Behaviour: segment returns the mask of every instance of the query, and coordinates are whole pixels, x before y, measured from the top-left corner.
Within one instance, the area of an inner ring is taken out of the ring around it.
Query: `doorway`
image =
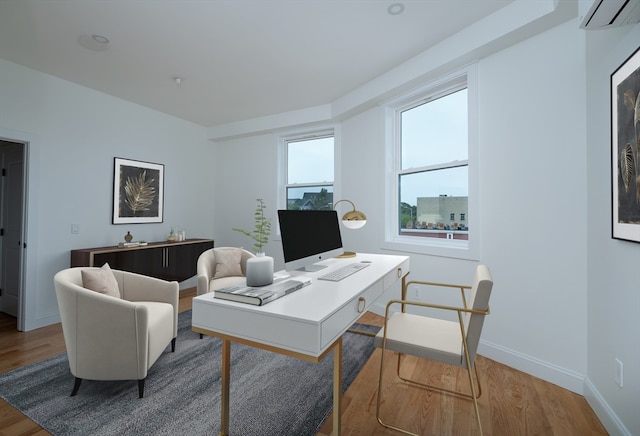
[[[24,232],[24,208],[25,152],[26,144],[0,139],[0,161],[2,165],[0,187],[0,308],[1,316],[15,318],[16,330],[24,330],[24,322],[22,318],[23,306],[23,257],[25,245],[23,236]]]

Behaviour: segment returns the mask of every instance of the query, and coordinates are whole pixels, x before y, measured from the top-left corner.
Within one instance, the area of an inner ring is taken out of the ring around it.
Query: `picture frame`
[[[115,157],[114,163],[113,212],[113,224],[163,223],[164,165]]]
[[[640,47],[611,74],[611,145],[612,221],[612,238],[640,243]]]

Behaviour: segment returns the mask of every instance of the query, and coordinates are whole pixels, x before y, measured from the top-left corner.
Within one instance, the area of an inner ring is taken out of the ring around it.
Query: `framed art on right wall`
[[[612,191],[612,238],[640,242],[640,47],[611,75],[611,133]]]

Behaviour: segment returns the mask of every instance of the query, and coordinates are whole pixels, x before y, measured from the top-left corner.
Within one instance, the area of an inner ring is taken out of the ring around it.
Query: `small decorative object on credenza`
[[[175,234],[174,228],[171,228],[169,235],[167,236],[167,240],[168,242],[172,242],[176,241],[176,232]]]
[[[250,232],[244,229],[234,228],[232,230],[237,231],[251,238],[254,242],[253,249],[257,256],[247,260],[246,267],[246,278],[247,286],[251,286],[255,287],[268,285],[273,282],[273,258],[264,254],[264,246],[267,244],[271,229],[271,219],[266,217],[264,213],[266,206],[262,199],[257,199],[258,205],[254,213],[255,221],[255,226],[254,231]]]
[[[170,242],[185,241],[186,239],[186,231],[182,229],[183,230],[177,230],[177,231],[172,227],[166,241]]]
[[[132,241],[133,237],[130,233],[129,230],[125,236],[124,235],[124,240],[128,243]]]

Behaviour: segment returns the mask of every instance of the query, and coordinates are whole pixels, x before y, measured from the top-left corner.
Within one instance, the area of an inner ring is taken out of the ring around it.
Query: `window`
[[[475,214],[477,199],[474,195],[477,191],[477,172],[474,167],[476,152],[475,139],[475,115],[472,109],[475,105],[474,70],[468,70],[463,74],[437,82],[409,95],[401,97],[387,107],[388,150],[387,159],[387,168],[393,179],[388,185],[385,199],[387,214],[386,218],[385,246],[402,250],[467,258],[477,257],[477,245],[472,235],[474,229],[466,219]]]
[[[298,136],[283,138],[285,162],[285,172],[284,195],[287,209],[318,210],[329,210],[333,209],[334,159],[334,132],[323,132],[314,135]]]

